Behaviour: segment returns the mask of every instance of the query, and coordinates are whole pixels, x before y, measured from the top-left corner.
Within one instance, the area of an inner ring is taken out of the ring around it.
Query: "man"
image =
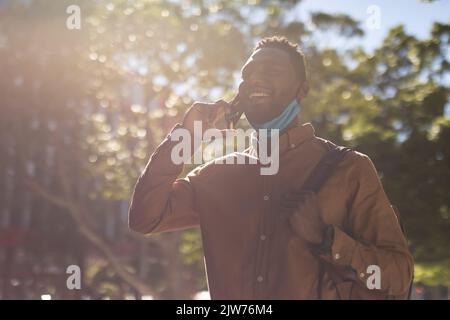
[[[331,299],[368,298],[372,299],[404,296],[408,290],[412,275],[413,262],[395,214],[386,196],[371,160],[364,154],[352,151],[346,154],[318,193],[299,191],[310,173],[333,143],[317,137],[311,124],[299,124],[298,114],[301,103],[308,93],[304,56],[298,48],[284,38],[273,37],[261,40],[242,69],[242,81],[248,87],[244,94],[248,100],[244,112],[250,124],[255,128],[279,129],[279,171],[273,175],[261,175],[258,165],[231,165],[212,162],[199,166],[183,179],[177,179],[183,168],[183,164],[174,164],[171,160],[171,150],[177,142],[171,141],[170,134],[154,152],[136,185],[129,213],[129,227],[143,234],[152,234],[200,226],[201,230],[210,294],[213,299]],[[177,124],[171,132],[183,128],[193,133],[194,121],[202,121],[204,130],[214,126],[216,122],[230,107],[225,101],[219,101],[213,104],[195,103],[186,113],[182,124]],[[224,157],[250,156],[258,151],[251,147],[242,154],[233,153]],[[380,277],[373,281],[372,276]]]

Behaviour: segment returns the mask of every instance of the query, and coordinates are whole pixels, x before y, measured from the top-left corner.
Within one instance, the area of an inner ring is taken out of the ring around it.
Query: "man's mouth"
[[[271,96],[267,93],[261,92],[253,92],[255,93],[251,93],[249,96],[249,98],[260,97],[267,97]]]
[[[271,90],[270,90],[263,88],[255,88],[252,90],[250,90],[250,92],[248,96],[250,99],[255,98],[263,98],[270,97],[272,94]]]

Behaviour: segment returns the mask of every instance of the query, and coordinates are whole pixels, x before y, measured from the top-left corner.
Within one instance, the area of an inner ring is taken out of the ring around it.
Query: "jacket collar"
[[[298,123],[287,131],[282,133],[279,137],[279,150],[280,154],[282,154],[299,146],[299,145],[315,136],[315,131],[311,123],[307,123],[303,124]],[[258,132],[254,131],[251,135],[251,148],[250,152],[256,156],[256,152],[258,144]]]

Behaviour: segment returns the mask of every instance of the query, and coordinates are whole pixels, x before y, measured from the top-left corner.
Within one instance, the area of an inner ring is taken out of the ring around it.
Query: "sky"
[[[423,2],[419,0],[303,0],[300,4],[295,14],[296,18],[306,21],[312,12],[318,11],[333,14],[343,13],[349,15],[356,20],[361,22],[361,26],[365,32],[365,36],[356,40],[348,40],[343,42],[332,35],[319,36],[318,39],[323,42],[318,46],[330,46],[338,49],[346,49],[350,46],[361,46],[369,52],[379,46],[391,28],[400,24],[404,25],[406,32],[420,38],[425,38],[429,37],[432,26],[434,22],[450,23],[450,0],[437,0],[431,3]],[[378,9],[380,19],[379,28],[373,28],[374,24],[367,23],[369,19],[373,18],[374,10],[367,9],[374,5]],[[445,115],[450,118],[450,103],[448,103],[445,109]],[[450,83],[450,80],[446,78],[443,83]],[[450,56],[450,49],[447,55]]]
[[[298,7],[297,18],[304,19],[309,16],[309,12],[319,11],[332,14],[341,13],[348,14],[356,20],[361,21],[361,26],[366,33],[364,38],[358,40],[358,44],[370,51],[381,43],[383,39],[391,28],[399,24],[404,24],[407,33],[413,34],[420,38],[424,38],[428,36],[434,21],[450,23],[450,0],[438,0],[431,3],[427,3],[416,0],[303,0]],[[373,27],[374,15],[374,11],[367,12],[368,8],[371,10],[378,10],[380,19],[379,29]],[[332,42],[334,39],[325,39],[324,41]]]

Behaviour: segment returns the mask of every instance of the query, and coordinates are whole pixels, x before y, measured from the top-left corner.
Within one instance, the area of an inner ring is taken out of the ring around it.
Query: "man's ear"
[[[307,95],[309,91],[309,82],[306,80],[304,80],[299,86],[297,93],[297,100],[300,101],[304,99]]]

